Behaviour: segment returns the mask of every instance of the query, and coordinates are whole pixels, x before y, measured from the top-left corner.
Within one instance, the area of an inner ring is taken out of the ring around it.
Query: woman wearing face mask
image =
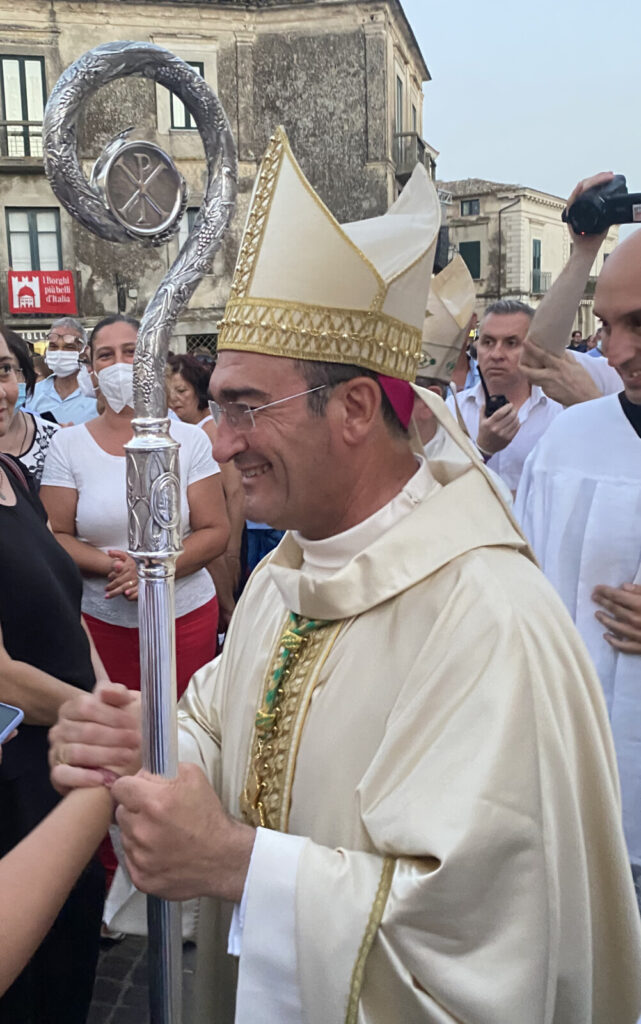
[[[0,451],[18,458],[23,471],[29,474],[39,488],[43,470],[45,456],[54,434],[60,429],[59,425],[30,412],[25,411],[23,407],[32,397],[36,381],[36,377],[27,346],[21,337],[0,324],[0,330],[15,361],[18,371],[18,398],[11,410],[11,420],[8,430],[0,439]]]
[[[45,461],[42,494],[55,535],[83,573],[83,614],[110,677],[132,689],[140,689],[138,621],[138,582],[135,562],[126,552],[128,541],[125,444],[133,437],[133,362],[139,321],[123,316],[109,316],[95,326],[90,341],[93,378],[105,401],[105,411],[92,421],[58,432]],[[182,552],[176,563],[176,640],[178,691],[181,695],[191,675],[215,655],[218,610],[214,586],[205,566],[225,549],[229,532],[219,471],[206,435],[195,427],[172,420],[171,434],[180,444],[179,456],[182,497]]]

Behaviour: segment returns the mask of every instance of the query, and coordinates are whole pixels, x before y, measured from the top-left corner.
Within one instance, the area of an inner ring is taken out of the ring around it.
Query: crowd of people
[[[5,578],[17,586],[4,585],[0,602],[1,652],[0,699],[25,711],[24,725],[8,747],[0,771],[1,853],[10,854],[30,835],[31,849],[61,828],[44,820],[59,800],[49,781],[47,734],[72,686],[88,692],[100,681],[118,680],[131,690],[141,689],[137,601],[138,576],[135,563],[128,553],[125,444],[133,435],[133,364],[139,321],[115,314],[98,322],[88,336],[80,322],[68,316],[52,324],[45,355],[45,374],[40,380],[28,344],[4,325],[0,329],[0,513],[5,513],[0,536]],[[174,438],[180,443],[182,553],[176,563],[176,670],[179,697],[196,670],[215,657],[219,630],[217,587],[226,594],[226,626],[248,567],[239,563],[244,526],[240,474],[231,464],[222,472],[212,455],[213,428],[207,390],[212,367],[191,356],[171,356],[167,383]],[[50,904],[60,912],[37,953],[0,1001],[0,1020],[14,1024],[85,1021],[91,997],[105,891],[111,882],[117,863],[108,837],[104,838],[97,858],[88,858],[94,849],[83,840],[71,862],[82,875],[60,910],[69,868],[49,894]],[[92,846],[106,833],[105,815],[84,806],[82,811],[102,824]],[[31,934],[37,934],[42,915],[35,914]],[[19,959],[19,942],[11,956]],[[67,829],[72,820],[65,810]]]
[[[441,209],[432,184],[420,166],[385,217],[339,226],[311,190],[280,130],[272,139],[255,194],[262,205],[260,233],[250,213],[216,356],[171,354],[165,374],[172,435],[179,443],[183,551],[176,564],[176,651],[181,765],[177,780],[162,780],[140,771],[140,649],[136,563],[127,551],[125,444],[133,437],[133,367],[139,323],[126,315],[106,316],[87,334],[79,321],[66,317],[52,325],[42,370],[19,335],[0,325],[0,546],[5,584],[0,590],[0,700],[23,709],[25,723],[4,747],[0,773],[0,892],[26,892],[22,910],[0,918],[0,1024],[84,1024],[91,999],[105,895],[117,863],[105,833],[114,807],[125,871],[140,891],[176,900],[199,899],[197,1022],[312,1024],[468,1021],[477,1024],[637,1024],[641,1011],[641,834],[641,231],[613,251],[596,282],[595,312],[602,325],[586,342],[571,331],[602,237],[573,235],[570,261],[536,311],[517,298],[494,301],[476,318],[474,284],[460,256],[431,275]],[[580,183],[568,203],[609,176],[601,175]]]

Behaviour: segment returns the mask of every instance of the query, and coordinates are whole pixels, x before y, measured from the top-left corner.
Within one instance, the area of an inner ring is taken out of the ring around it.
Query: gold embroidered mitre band
[[[474,308],[476,295],[473,279],[463,259],[458,253],[451,262],[437,275],[432,278],[422,338],[421,352],[418,363],[417,376],[424,376],[449,382],[467,337],[467,330]]]
[[[421,336],[440,220],[440,204],[434,187],[424,167],[418,164],[401,195],[385,215],[340,226],[312,188],[294,158],[284,130],[280,127],[271,139],[257,177],[229,299],[220,327],[218,350],[240,350],[298,359],[353,364],[399,379],[412,381],[421,351]]]

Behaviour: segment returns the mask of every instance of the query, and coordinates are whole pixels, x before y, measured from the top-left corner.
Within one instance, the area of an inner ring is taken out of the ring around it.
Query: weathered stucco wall
[[[253,47],[254,67],[254,138],[257,151],[263,151],[273,130],[279,122],[283,124],[303,171],[336,217],[343,221],[357,219],[370,205],[370,197],[366,195],[365,165],[367,160],[365,58],[364,38],[362,32],[341,33],[307,36],[291,33],[282,35],[270,34],[259,37]],[[327,67],[334,69],[330,78]]]
[[[310,181],[339,221],[383,214],[394,195],[394,168],[391,158],[390,72],[403,44],[403,24],[393,0],[349,0],[328,4],[320,0],[262,3],[162,0],[156,3],[122,0],[66,0],[52,4],[45,0],[28,0],[18,8],[9,0],[0,0],[0,22],[15,29],[5,33],[2,52],[44,56],[47,91],[51,89],[62,70],[87,49],[109,40],[134,38],[162,44],[187,60],[203,61],[205,78],[218,93],[230,120],[239,151],[239,189],[237,213],[210,275],[204,279],[184,315],[182,333],[212,332],[226,302],[258,162],[276,124],[285,125],[294,151]],[[173,156],[190,187],[189,207],[198,207],[204,192],[206,170],[198,134],[170,128],[168,93],[146,80],[128,79],[103,87],[84,109],[79,125],[79,148],[87,174],[106,142],[131,124]],[[75,271],[80,312],[89,323],[116,308],[116,274],[125,287],[128,313],[140,315],[178,250],[177,239],[159,251],[135,244],[113,245],[94,237],[60,211],[63,267]],[[0,202],[5,207],[58,207],[41,170],[32,166],[28,175],[0,160]],[[8,267],[5,216],[0,216],[0,305],[7,311],[6,271]],[[425,79],[424,65],[416,58],[410,36],[406,32],[405,62],[415,80]]]

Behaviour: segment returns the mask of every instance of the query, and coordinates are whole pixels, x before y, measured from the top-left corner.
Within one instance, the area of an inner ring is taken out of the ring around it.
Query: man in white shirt
[[[444,402],[469,338],[470,325],[476,297],[474,283],[469,271],[460,255],[456,254],[452,261],[432,278],[415,383],[419,387],[432,392]],[[417,393],[413,405],[413,422],[422,443],[425,457],[430,463],[446,461],[464,463],[470,461],[470,452],[456,444],[448,431],[438,420],[427,403],[431,401],[424,393]],[[492,470],[488,470],[507,504],[512,505],[512,495],[501,479]],[[471,457],[479,456],[475,450]]]
[[[562,406],[545,395],[539,386],[531,385],[520,366],[521,351],[535,310],[518,300],[504,299],[491,304],[486,310],[480,325],[477,347],[479,369],[492,396],[503,395],[508,402],[489,416],[485,415],[486,401],[481,382],[460,394],[459,398],[450,397],[446,404],[454,412],[456,400],[469,434],[483,455],[489,468],[499,475],[512,493],[516,492],[525,459],[549,425],[562,410]]]
[[[80,322],[72,317],[63,317],[53,322],[49,333],[45,361],[53,374],[36,384],[33,397],[29,403],[29,410],[39,414],[50,413],[57,423],[66,425],[83,423],[97,416],[97,403],[95,397],[83,392],[79,385],[79,375],[81,371],[80,358],[87,345],[86,333]]]
[[[562,597],[593,658],[604,691],[617,751],[622,789],[624,823],[628,849],[641,900],[641,340],[641,232],[637,232],[614,250],[599,276],[595,296],[595,313],[603,319],[602,348],[609,364],[620,373],[620,393],[574,406],[555,421],[526,463],[514,509],[545,572]],[[573,236],[573,252],[568,264],[537,312],[530,331],[535,342],[550,347],[553,360],[557,360],[603,236]],[[584,189],[610,179],[608,173],[579,184],[568,204]]]
[[[640,926],[621,832],[613,756],[598,681],[560,601],[533,562],[530,551],[470,443],[435,398],[432,411],[470,458],[440,463],[434,475],[407,435],[439,214],[438,198],[421,165],[386,216],[340,227],[313,192],[279,129],[261,165],[221,332],[212,388],[218,425],[215,453],[241,470],[248,515],[288,531],[278,548],[257,567],[234,613],[222,657],[195,675],[179,707],[181,769],[175,781],[142,774],[117,780],[112,788],[129,869],[136,886],[174,900],[201,896],[195,1023],[222,1024],[419,1024],[633,1024],[641,1011]],[[103,782],[103,764],[129,769],[137,737],[128,695],[108,686],[81,705],[68,706],[52,735],[57,785]]]

